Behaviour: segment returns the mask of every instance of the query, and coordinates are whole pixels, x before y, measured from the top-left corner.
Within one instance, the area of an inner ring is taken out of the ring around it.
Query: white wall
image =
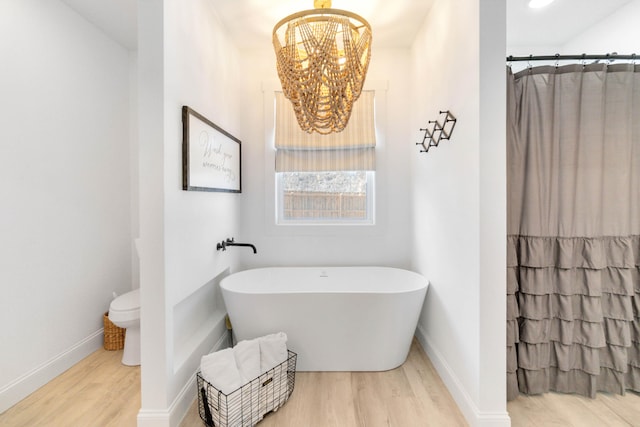
[[[0,1],[0,51],[3,57],[0,72],[0,234],[0,342],[0,413],[101,345],[102,314],[107,310],[114,291],[122,293],[131,289],[131,244],[129,138],[129,59],[127,51],[57,0]]]
[[[581,53],[602,54],[616,52],[619,54],[630,54],[635,53],[640,55],[638,42],[640,39],[640,25],[638,25],[638,17],[640,17],[640,0],[633,0],[608,17],[567,42],[562,47],[562,53],[569,54]]]
[[[431,283],[419,323],[418,336],[470,425],[510,425],[506,409],[505,376],[505,273],[506,217],[504,52],[505,2],[497,0],[436,0],[412,47],[411,127],[417,130],[438,117],[439,110],[450,110],[458,119],[451,139],[425,153],[412,155],[413,245],[412,267],[427,276]]]
[[[194,377],[202,355],[209,351],[225,333],[222,304],[216,289],[220,279],[235,267],[236,251],[216,252],[216,243],[237,234],[239,227],[239,202],[241,195],[228,193],[188,192],[182,190],[182,134],[181,107],[186,104],[238,138],[244,140],[245,123],[242,119],[238,94],[241,86],[238,52],[226,35],[216,14],[212,2],[208,0],[140,0],[139,5],[139,100],[141,276],[142,313],[142,407],[138,416],[138,426],[176,425],[195,397]]]
[[[408,48],[388,49],[375,49],[375,41],[365,87],[376,90],[377,124],[383,132],[377,141],[376,200],[376,226],[276,226],[274,216],[274,167],[273,152],[267,147],[272,146],[273,92],[281,89],[276,70],[275,54],[270,46],[261,51],[242,51],[243,67],[246,73],[246,95],[242,102],[246,136],[243,142],[243,183],[246,195],[243,199],[242,225],[237,241],[254,242],[259,252],[255,255],[246,250],[241,253],[241,268],[284,265],[379,265],[408,268],[410,255],[409,196],[409,173],[406,165],[414,147],[408,121],[409,109],[407,94],[410,90],[408,83]]]

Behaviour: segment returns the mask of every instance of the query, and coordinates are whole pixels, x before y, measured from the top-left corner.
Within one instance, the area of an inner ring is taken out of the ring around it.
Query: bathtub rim
[[[279,294],[302,294],[306,295],[315,294],[324,294],[347,295],[351,294],[386,295],[426,292],[430,286],[430,282],[423,274],[405,268],[382,266],[372,266],[362,265],[360,266],[278,266],[258,267],[237,271],[223,278],[220,282],[220,287],[223,291],[241,294],[254,294],[258,295]],[[390,287],[387,289],[347,289],[343,290],[303,289],[279,290],[269,289],[268,287],[257,289],[237,289],[227,286],[234,278],[237,280],[239,275],[255,273],[261,270],[291,270],[326,270],[337,269],[341,270],[356,269],[376,269],[388,271],[397,271],[407,275],[421,282],[421,286],[416,286],[406,289],[401,289]]]

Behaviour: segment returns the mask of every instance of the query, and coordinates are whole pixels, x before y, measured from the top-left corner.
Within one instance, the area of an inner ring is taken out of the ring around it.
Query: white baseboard
[[[11,407],[83,359],[103,346],[103,330],[102,328],[63,352],[28,372],[7,385],[0,389],[0,413],[4,412]]]
[[[507,412],[493,413],[481,411],[466,390],[442,355],[435,347],[431,345],[429,338],[422,327],[419,324],[416,330],[416,337],[422,346],[438,373],[447,388],[470,426],[475,427],[510,427],[511,423],[510,418]]]
[[[146,410],[140,409],[137,416],[137,427],[171,427],[170,421],[171,417],[169,410]]]
[[[167,410],[139,410],[137,418],[137,427],[171,427],[178,426],[184,418],[197,397],[196,382],[196,376],[197,372],[193,372],[193,374],[178,394]],[[229,332],[225,331],[216,342],[211,350],[211,352],[227,347],[229,338],[228,337]]]

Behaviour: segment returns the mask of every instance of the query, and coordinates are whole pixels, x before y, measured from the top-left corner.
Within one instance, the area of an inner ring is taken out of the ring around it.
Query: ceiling
[[[608,16],[631,0],[557,0],[545,9],[531,10],[526,5],[526,0],[505,0],[507,4],[507,39],[509,45],[527,46],[534,45],[561,45],[590,26]],[[313,0],[211,0],[223,24],[239,48],[248,49],[270,47],[272,27],[282,18],[297,11],[313,8]],[[367,19],[372,26],[375,45],[381,47],[409,46],[425,17],[436,0],[333,0],[332,8],[352,11]],[[125,47],[132,50],[136,50],[137,0],[61,0]]]
[[[302,10],[313,9],[313,0],[214,0],[216,10],[225,24],[228,32],[240,48],[258,48],[271,45],[272,32],[274,25],[287,16]],[[413,39],[424,20],[434,0],[332,0],[332,8],[351,11],[361,16],[369,22],[372,28],[374,45],[381,47],[387,47],[408,46]]]
[[[110,37],[128,49],[132,50],[136,50],[137,46],[137,0],[61,0],[81,15],[87,20],[103,31]]]
[[[526,0],[507,0],[507,45],[512,46],[556,46],[564,44],[590,27],[607,17],[632,0],[557,0],[546,7],[538,9],[528,8]]]

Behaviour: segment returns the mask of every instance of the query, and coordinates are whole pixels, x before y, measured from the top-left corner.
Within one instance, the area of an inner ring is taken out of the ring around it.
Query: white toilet
[[[128,292],[117,297],[111,302],[108,317],[117,327],[126,328],[124,350],[122,360],[123,365],[134,366],[140,365],[140,293],[139,288]]]

